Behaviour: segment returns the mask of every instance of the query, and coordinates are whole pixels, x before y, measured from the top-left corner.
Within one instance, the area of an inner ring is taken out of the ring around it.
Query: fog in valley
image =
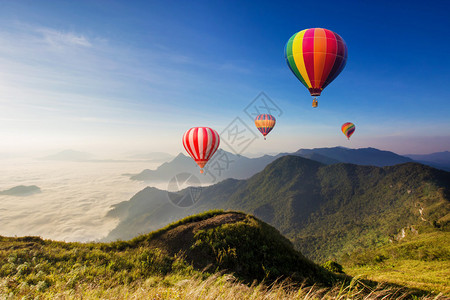
[[[99,239],[107,235],[117,224],[117,220],[109,219],[104,217],[113,204],[128,200],[135,194],[148,185],[164,188],[168,187],[166,182],[151,183],[131,180],[126,174],[140,173],[145,168],[154,168],[161,164],[155,162],[126,160],[70,161],[46,160],[31,158],[5,158],[0,160],[0,190],[4,191],[21,185],[26,186],[34,185],[40,188],[40,192],[22,195],[0,195],[0,236],[39,236],[43,238],[64,241],[90,241]]]

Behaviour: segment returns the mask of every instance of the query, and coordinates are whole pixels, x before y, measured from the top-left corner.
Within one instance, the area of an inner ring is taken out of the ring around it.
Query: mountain
[[[192,159],[180,153],[174,159],[169,162],[166,162],[161,165],[155,170],[145,169],[140,173],[132,176],[129,178],[133,180],[150,181],[165,181],[169,180],[176,175],[184,172],[193,173],[193,171],[197,165]],[[198,173],[198,170],[194,173]]]
[[[287,155],[294,155],[298,156],[312,160],[328,165],[342,162],[342,161],[325,156],[311,151],[312,152],[307,152],[305,153],[300,150],[296,152],[291,154],[290,153],[284,154]]]
[[[426,155],[401,155],[388,151],[384,151],[373,148],[368,148],[352,149],[341,147],[334,147],[332,148],[301,149],[291,154],[292,155],[296,155],[315,160],[327,164],[332,164],[338,162],[350,163],[359,165],[388,166],[415,161],[441,170],[450,171],[450,151],[434,153]]]
[[[172,160],[174,157],[174,156],[168,153],[162,152],[148,152],[150,153],[136,154],[128,156],[128,158],[133,159],[140,159],[155,162],[164,162]]]
[[[205,175],[200,175],[198,166],[191,157],[186,156],[181,153],[175,157],[172,161],[164,163],[155,170],[146,169],[140,173],[129,177],[133,180],[150,181],[168,181],[177,175],[183,173],[196,174],[202,183],[214,183],[227,178],[231,178],[244,179],[249,177],[260,171],[269,163],[277,158],[268,155],[257,158],[248,158],[244,156],[238,155],[219,149],[210,160],[205,168]]]
[[[383,167],[384,166],[390,166],[413,161],[411,159],[394,153],[389,151],[384,151],[373,148],[368,148],[352,149],[341,147],[334,147],[332,148],[301,149],[296,152],[292,153],[292,155],[296,155],[316,160],[312,155],[318,155],[340,162],[362,165],[367,165]],[[317,160],[324,163],[329,164],[325,161]]]
[[[445,151],[443,152],[439,152],[428,154],[422,155],[412,154],[404,155],[418,162],[448,171],[450,171],[450,153],[449,151]]]
[[[65,150],[52,155],[51,155],[41,158],[41,160],[46,160],[67,161],[75,161],[73,162],[91,160],[93,156],[93,155],[89,153],[71,150]]]
[[[238,210],[253,214],[277,228],[293,242],[295,247],[308,257],[316,261],[337,258],[358,248],[370,247],[386,243],[404,227],[420,222],[438,226],[447,227],[450,219],[450,173],[416,163],[408,163],[386,167],[364,166],[343,163],[328,165],[300,157],[287,155],[280,158],[270,164],[261,172],[246,180],[228,179],[212,186],[196,189],[196,194],[191,187],[175,194],[151,188],[146,188],[127,201],[115,205],[107,216],[119,218],[119,224],[105,240],[125,239],[135,236],[139,233],[155,229],[175,219],[206,210],[219,208]],[[173,200],[181,195],[192,197],[194,205],[187,207],[178,207]]]
[[[442,164],[450,164],[450,151],[445,151],[443,152],[439,152],[428,154],[423,155],[415,154],[408,154],[404,156],[406,156],[414,160],[419,161],[425,161],[437,163]]]
[[[299,156],[320,162],[328,165],[343,162],[364,165],[385,166],[398,164],[413,161],[410,159],[396,154],[392,152],[378,150],[373,148],[353,149],[338,147],[332,148],[301,149],[293,153],[281,153],[274,156],[266,155],[256,158],[248,158],[244,156],[238,155],[219,149],[205,167],[206,175],[199,178],[202,183],[214,183],[228,178],[241,179],[246,179],[261,171],[270,163],[280,157],[287,155],[294,155]],[[180,153],[178,156],[171,161],[163,164],[155,170],[146,169],[140,173],[129,177],[133,180],[150,181],[168,181],[179,173],[199,174],[199,168],[191,158]]]
[[[20,186],[16,186],[7,190],[0,191],[0,195],[19,196],[28,196],[36,193],[40,193],[41,192],[40,188],[34,185],[30,186],[18,185]]]

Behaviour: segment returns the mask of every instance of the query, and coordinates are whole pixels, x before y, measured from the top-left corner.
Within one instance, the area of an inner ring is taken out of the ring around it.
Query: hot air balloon
[[[355,130],[355,126],[354,124],[350,122],[347,122],[342,125],[341,129],[344,134],[349,139],[352,134],[353,134]]]
[[[317,107],[318,103],[315,97],[320,96],[323,89],[337,77],[346,65],[347,55],[347,47],[343,39],[337,34],[329,30],[321,28],[311,28],[299,32],[295,34],[290,38],[285,47],[285,59],[290,69],[294,74],[309,91],[314,98],[313,103],[313,107]]]
[[[272,130],[275,125],[276,121],[274,117],[272,115],[268,114],[259,114],[255,119],[255,124],[257,128],[262,134],[264,136],[264,140],[266,140],[266,135]]]
[[[210,158],[211,158],[218,148],[220,143],[220,138],[218,133],[214,130],[208,127],[193,127],[185,132],[183,136],[182,140],[184,147],[189,154],[200,167],[200,173],[203,173],[203,168]]]

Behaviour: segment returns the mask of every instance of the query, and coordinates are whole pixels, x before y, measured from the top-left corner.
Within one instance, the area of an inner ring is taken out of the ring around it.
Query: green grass
[[[333,274],[312,263],[292,248],[292,244],[275,229],[251,216],[235,212],[210,211],[185,218],[161,229],[128,241],[118,241],[111,243],[68,243],[44,240],[38,237],[30,237],[14,238],[0,237],[0,263],[1,295],[22,296],[55,295],[64,291],[75,292],[81,289],[91,290],[95,288],[101,290],[117,289],[121,286],[126,286],[130,291],[148,281],[175,282],[193,277],[204,280],[210,273],[195,269],[194,265],[202,265],[213,272],[225,269],[234,274],[241,280],[251,284],[254,280],[272,282],[280,278],[292,277],[323,285],[337,279]],[[195,232],[188,228],[179,226],[208,219],[223,214],[239,216],[234,223],[228,223],[206,227]],[[180,234],[189,245],[180,245],[187,248],[187,252],[180,254],[178,246],[163,234],[170,232]],[[168,243],[159,248],[151,246],[156,241]],[[169,249],[175,245],[176,249]]]
[[[273,281],[288,276],[297,281],[314,282],[330,284],[339,280],[335,275],[316,265],[294,249],[290,241],[285,238],[273,227],[248,215],[241,221],[199,231],[194,235],[194,242],[191,249],[198,250],[206,257],[213,256],[219,269],[236,270],[235,274],[246,281],[263,280]]]
[[[343,259],[344,271],[348,274],[354,276],[361,276],[368,279],[393,283],[424,290],[432,292],[442,292],[450,297],[450,232],[442,231],[436,231],[434,232],[427,232],[417,235],[411,235],[407,237],[402,241],[389,244],[371,251],[357,252]]]
[[[190,276],[194,274],[201,275],[181,258],[166,256],[157,249],[150,249],[141,247],[128,249],[124,251],[108,251],[102,250],[102,244],[67,243],[44,240],[35,237],[13,238],[0,237],[0,278],[2,279],[1,290],[2,295],[28,295],[33,297],[43,292],[47,294],[58,293],[64,290],[71,290],[83,286],[99,287],[107,289],[121,285],[132,285],[140,281],[157,276],[166,276],[170,274],[178,276]]]
[[[193,276],[206,276],[210,274],[197,271],[181,257],[167,255],[157,248],[140,247],[140,241],[155,238],[167,231],[180,225],[206,219],[225,212],[216,210],[185,218],[169,225],[157,231],[141,236],[129,241],[119,241],[111,243],[69,243],[46,240],[36,237],[9,238],[0,236],[0,276],[2,280],[1,291],[2,295],[20,295],[24,294],[34,296],[43,292],[47,294],[58,293],[64,290],[70,290],[82,287],[92,287],[96,286],[106,289],[123,285],[132,285],[154,278],[182,278]]]
[[[238,281],[230,274],[217,273],[205,278],[198,275],[190,276],[169,275],[165,276],[153,276],[143,280],[138,280],[130,284],[122,285],[115,285],[107,288],[96,283],[80,283],[75,286],[60,284],[58,289],[43,289],[22,284],[16,293],[7,293],[3,288],[9,284],[9,279],[0,279],[0,296],[4,299],[115,299],[168,299],[205,300],[222,299],[230,300],[253,299],[280,300],[296,299],[301,300],[320,299],[339,300],[362,299],[360,300],[384,299],[445,300],[445,297],[432,295],[418,296],[411,295],[407,290],[401,288],[383,285],[369,288],[358,280],[354,280],[328,288],[323,288],[315,286],[293,286],[291,282],[287,281],[278,282],[271,285],[263,283],[256,283],[249,286]]]
[[[120,241],[108,244],[102,243],[69,243],[44,240],[38,237],[9,238],[0,236],[0,299],[81,299],[260,299],[382,299],[445,299],[393,285],[389,285],[354,279],[344,275],[333,274],[307,260],[299,253],[293,250],[291,243],[279,234],[277,230],[252,216],[238,213],[244,217],[235,222],[199,230],[194,234],[189,248],[202,258],[213,257],[213,267],[210,272],[195,268],[185,257],[178,254],[170,255],[158,248],[147,247],[149,239],[157,239],[178,226],[200,221],[229,212],[213,211],[186,218],[157,231],[129,241]],[[410,286],[429,291],[448,293],[448,274],[448,232],[429,232],[407,241],[384,247],[371,254],[355,253],[353,264],[346,264],[344,270],[352,275],[365,274],[367,278]],[[433,243],[427,255],[418,255],[426,243]],[[328,263],[328,267],[340,269],[336,263]]]

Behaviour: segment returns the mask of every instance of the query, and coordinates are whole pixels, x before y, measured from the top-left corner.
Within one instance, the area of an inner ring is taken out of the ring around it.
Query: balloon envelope
[[[337,34],[328,29],[318,28],[312,28],[303,30],[295,34],[290,38],[285,47],[285,59],[290,69],[294,74],[310,92],[311,96],[320,96],[322,90],[336,78],[346,65],[347,57],[347,47],[343,39]]]
[[[272,130],[275,125],[276,122],[275,117],[269,114],[259,114],[255,119],[255,124],[257,128],[262,134],[264,137]]]
[[[349,139],[352,134],[354,133],[355,129],[355,125],[353,123],[349,122],[345,123],[341,126],[341,129],[344,134]]]
[[[208,127],[193,127],[185,132],[182,139],[184,147],[189,154],[199,166],[201,169],[200,173],[203,173],[203,168],[208,161],[213,155],[216,151],[220,143],[220,139],[219,135],[215,130]]]

